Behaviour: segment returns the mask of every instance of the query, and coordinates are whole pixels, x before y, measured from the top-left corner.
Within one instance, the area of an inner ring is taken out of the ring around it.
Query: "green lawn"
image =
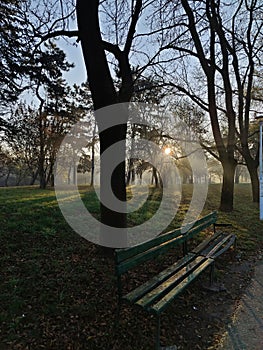
[[[19,187],[15,188],[0,188],[0,292],[0,349],[107,349],[121,349],[127,340],[125,334],[119,334],[118,341],[112,330],[114,322],[113,307],[116,303],[116,296],[114,272],[112,262],[100,255],[96,246],[77,235],[66,223],[59,209],[53,190],[40,190],[35,187]],[[258,220],[258,205],[251,203],[250,186],[245,184],[236,186],[234,213],[219,213],[220,221],[231,223],[238,238],[238,251],[243,259],[250,259],[263,245],[263,224]],[[149,212],[157,209],[160,193],[152,190],[147,203],[142,209],[129,217],[130,225],[140,219],[149,217]],[[211,185],[203,214],[216,209],[219,203],[220,185]],[[98,216],[98,201],[94,194],[86,188],[81,188],[82,199],[94,216]],[[173,225],[178,227],[189,203],[191,188],[186,186],[183,192],[183,199]],[[146,333],[141,334],[141,342],[146,344],[151,343],[152,330],[150,326]],[[124,326],[133,334],[139,331],[128,324],[130,316],[124,319]]]

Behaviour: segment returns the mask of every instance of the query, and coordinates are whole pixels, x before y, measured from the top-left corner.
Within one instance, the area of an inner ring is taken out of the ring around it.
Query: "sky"
[[[68,43],[76,43],[76,39],[67,39],[67,41],[63,39],[60,39],[57,43],[60,48],[63,49],[67,56],[67,61],[68,59],[69,63],[74,63],[75,67],[68,72],[65,72],[63,75],[70,85],[72,85],[75,83],[79,85],[87,80],[87,76],[86,72],[80,44],[77,44],[77,47],[70,44]]]

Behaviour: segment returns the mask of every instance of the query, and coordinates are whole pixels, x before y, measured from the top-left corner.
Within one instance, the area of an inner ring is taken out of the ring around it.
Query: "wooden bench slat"
[[[186,240],[185,236],[182,235],[180,236],[163,243],[160,245],[152,248],[135,256],[128,259],[121,263],[119,263],[116,267],[116,273],[120,275],[141,263],[145,262],[152,258],[161,254],[168,250],[173,246],[177,244],[181,243]]]
[[[221,232],[220,234],[217,234],[217,237],[210,237],[210,242],[208,239],[206,246],[201,249],[195,249],[191,252],[196,253],[197,253],[204,256],[210,257],[214,257],[214,255],[218,253],[223,246],[228,242],[226,249],[219,254],[221,254],[233,244],[235,239],[235,235],[228,233]]]
[[[133,290],[124,296],[123,299],[131,303],[134,303],[151,290],[153,289],[160,284],[166,279],[167,279],[173,274],[179,270],[184,266],[190,261],[194,259],[195,255],[191,253],[189,253],[189,254],[185,256],[177,262],[167,268],[142,285]]]
[[[205,222],[210,222],[210,225],[214,223],[216,223],[217,217],[217,212],[215,211],[201,218],[186,225],[182,227],[181,231],[185,232],[184,229],[185,229],[187,233],[190,230],[198,226],[199,226]]]
[[[211,258],[207,258],[200,266],[189,275],[167,294],[161,299],[156,303],[149,308],[148,307],[148,311],[150,311],[154,313],[159,314],[168,306],[173,299],[187,287],[187,285],[191,283],[195,278],[199,276],[199,274],[203,271],[215,261]]]
[[[187,239],[189,239],[191,238],[205,229],[215,223],[215,221],[213,220],[207,220],[209,221],[205,221],[200,224],[199,225],[192,228],[186,233],[187,237]]]
[[[231,234],[229,234],[216,245],[206,256],[209,257],[214,258],[214,259],[219,256],[227,250],[235,243],[236,237],[235,235]],[[223,247],[222,249],[220,248]]]
[[[149,292],[136,302],[136,304],[142,306],[140,307],[146,308],[167,293],[176,285],[182,280],[187,278],[187,276],[195,270],[201,263],[207,259],[198,255],[194,260],[189,262],[186,266],[183,267],[178,271],[166,280],[164,281],[158,286]]]
[[[176,229],[156,237],[139,245],[134,246],[134,247],[123,249],[116,249],[115,251],[117,260],[117,264],[141,253],[152,248],[172,239],[178,237],[182,235],[181,230],[182,229]]]
[[[205,249],[208,246],[219,237],[221,237],[224,233],[222,231],[218,231],[220,232],[217,232],[211,236],[210,236],[207,238],[197,246],[193,249],[190,251],[195,254],[200,254],[205,255],[201,253],[205,250]]]
[[[170,240],[177,237],[184,235],[181,228],[179,228],[162,234],[150,240],[130,248],[122,249],[115,249],[116,260],[117,264],[141,253],[152,248]],[[189,232],[193,235],[216,222],[217,216],[217,212],[212,212],[206,216],[189,224],[185,227],[191,227]],[[193,229],[196,228],[196,230]],[[191,237],[186,237],[189,238]]]

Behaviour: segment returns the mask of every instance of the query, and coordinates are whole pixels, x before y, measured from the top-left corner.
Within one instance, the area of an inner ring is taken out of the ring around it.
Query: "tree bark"
[[[248,137],[245,135],[249,133],[243,130],[243,134],[241,139],[242,141],[240,152],[245,160],[250,177],[251,183],[252,196],[253,202],[258,203],[259,201],[259,180],[258,176],[259,156],[259,148],[257,151],[256,155],[253,157],[249,148],[248,141]]]
[[[156,168],[153,166],[152,169],[152,175],[154,182],[154,184],[156,188],[160,187],[159,184],[159,182]]]
[[[32,172],[31,180],[30,185],[34,186],[32,185],[34,185],[36,180],[38,176],[39,170],[38,172],[38,168],[35,172]]]
[[[135,180],[135,175],[134,162],[134,158],[130,158],[128,162],[128,167],[127,176],[126,185],[134,184]]]
[[[235,172],[235,184],[239,184],[240,182],[240,170],[239,166],[237,166]]]
[[[251,158],[249,161],[247,158],[246,162],[248,171],[250,176],[251,184],[252,196],[253,202],[258,203],[259,201],[259,181],[257,169],[258,167],[257,161]]]
[[[39,169],[40,185],[39,184],[40,188],[41,189],[45,189],[46,187],[46,176],[45,172],[44,163],[45,160],[44,155],[41,155],[39,159]]]
[[[84,59],[87,72],[89,85],[95,110],[95,118],[96,116],[96,110],[111,105],[118,103],[118,98],[110,72],[103,45],[99,23],[98,12],[99,0],[77,0],[76,6],[79,35]],[[110,128],[103,130],[103,120],[97,118],[100,142],[100,155],[116,142],[121,141],[126,139],[126,124],[120,124]],[[112,190],[116,197],[126,203],[125,168],[124,160],[113,172],[111,180]],[[100,206],[101,212],[101,220],[102,224],[112,227],[126,227],[126,213],[116,212],[107,207],[101,202]],[[101,162],[100,191],[101,199],[105,198],[104,187],[104,181],[106,181],[109,175],[102,160]],[[101,245],[106,245],[110,244],[110,238],[106,237],[106,233],[102,231],[100,239]],[[119,149],[125,160],[125,147]]]
[[[11,172],[9,169],[6,177],[5,180],[5,187],[8,187],[8,182]]]
[[[91,150],[91,176],[90,185],[91,187],[94,186],[94,178],[95,162],[95,139],[96,127],[96,123],[94,126],[93,132],[93,136]]]
[[[220,206],[219,210],[226,212],[231,212],[233,209],[234,187],[234,183],[235,171],[237,163],[232,159],[227,159],[223,161],[222,160],[223,172],[223,181],[221,195]]]

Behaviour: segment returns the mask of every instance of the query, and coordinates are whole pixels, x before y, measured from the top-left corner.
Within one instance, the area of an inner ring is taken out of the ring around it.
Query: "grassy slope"
[[[230,213],[219,213],[219,221],[231,223],[233,227],[232,231],[234,231],[238,238],[238,246],[239,252],[245,256],[253,256],[258,249],[262,249],[263,243],[263,223],[259,219],[259,213],[258,204],[252,202],[251,189],[249,184],[240,184],[235,187],[234,211]],[[206,205],[206,209],[215,209],[219,206],[220,194],[218,185],[214,185],[210,189]]]
[[[55,348],[66,348],[66,344],[72,343],[72,337],[77,338],[69,349],[78,348],[89,339],[91,349],[99,348],[96,342],[102,331],[105,343],[112,341],[111,332],[99,318],[92,323],[93,314],[100,311],[100,302],[102,310],[111,309],[111,301],[107,300],[106,305],[101,296],[101,292],[114,294],[114,278],[112,274],[112,266],[104,261],[103,256],[97,260],[96,246],[86,241],[73,232],[64,219],[58,207],[54,192],[50,190],[43,191],[36,188],[29,187],[21,188],[0,188],[0,195],[0,309],[0,348],[20,349]],[[258,218],[258,206],[251,202],[250,189],[249,185],[238,185],[236,189],[235,202],[235,209],[233,213],[219,213],[220,221],[232,223],[238,238],[238,248],[243,257],[249,258],[255,254],[258,249],[262,248],[263,225]],[[211,185],[203,213],[217,209],[219,203],[220,191],[219,185]],[[93,194],[82,189],[84,199],[88,204],[89,209],[97,215],[98,203]],[[176,218],[180,220],[187,209],[190,196],[190,189],[185,187],[185,197]],[[155,207],[155,203],[148,203],[140,215],[149,216],[148,207]],[[118,349],[118,344],[113,343],[112,348]],[[154,193],[152,199],[156,199],[159,195]],[[130,220],[135,221],[138,214]],[[108,315],[110,323],[112,315]],[[122,335],[120,335],[120,345],[122,340]],[[91,328],[84,329],[91,324]]]
[[[19,187],[15,188],[0,188],[0,219],[1,225],[0,229],[1,235],[0,239],[8,239],[11,237],[17,238],[19,243],[21,235],[29,236],[33,235],[36,240],[42,240],[51,237],[61,237],[64,239],[74,234],[65,221],[58,207],[54,191],[50,190],[40,190],[34,187]],[[259,216],[258,205],[251,202],[250,187],[247,183],[235,186],[235,210],[231,213],[219,213],[219,221],[226,222],[233,224],[233,230],[237,233],[239,240],[239,249],[245,252],[251,252],[258,247],[260,241],[262,244],[263,235],[262,233],[263,225],[258,218]],[[158,207],[159,193],[153,193],[150,200],[141,210],[129,216],[130,224],[141,222],[150,217],[149,211],[154,211]],[[220,185],[211,185],[209,191],[203,214],[218,209],[220,198]],[[189,187],[184,187],[183,200],[172,225],[178,226],[185,214],[187,210],[191,196],[191,191]],[[97,198],[83,187],[81,191],[84,200],[91,213],[98,217],[98,210],[99,206]]]

